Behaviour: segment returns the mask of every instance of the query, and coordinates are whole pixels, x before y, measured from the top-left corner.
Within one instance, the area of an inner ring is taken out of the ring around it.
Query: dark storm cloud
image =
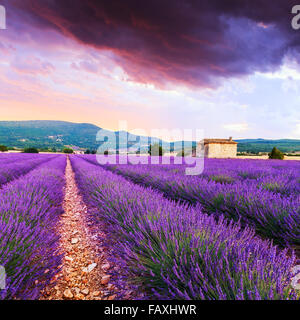
[[[42,32],[46,29],[53,29],[83,44],[100,49],[108,49],[114,52],[116,60],[134,81],[162,85],[167,82],[183,83],[195,86],[213,87],[225,78],[246,75],[258,71],[271,71],[280,66],[285,56],[298,57],[300,32],[291,29],[291,8],[298,1],[280,0],[275,1],[265,0],[197,0],[182,1],[176,0],[54,0],[13,0],[5,1],[8,7],[15,10],[15,17],[23,24],[33,26]]]

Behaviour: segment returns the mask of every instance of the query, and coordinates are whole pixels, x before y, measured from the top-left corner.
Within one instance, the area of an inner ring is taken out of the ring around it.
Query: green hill
[[[22,148],[29,147],[35,147],[40,149],[51,148],[61,149],[67,146],[74,146],[79,148],[96,150],[103,144],[96,139],[97,134],[101,128],[95,125],[86,123],[74,123],[62,121],[45,121],[0,121],[0,144],[10,147]],[[285,152],[300,152],[300,140],[283,139],[279,140],[251,139],[243,139],[241,140],[236,140],[238,143],[238,152],[250,152],[254,153],[261,152],[270,152],[274,146]],[[113,137],[116,134],[118,142],[120,136],[122,137],[119,142],[119,148],[127,148],[126,139],[126,134],[128,140],[140,143],[142,152],[147,151],[151,138],[146,136],[137,136],[124,132],[115,132],[102,129],[103,136]],[[171,144],[171,148],[179,152],[182,148],[182,141],[178,141]],[[103,147],[99,150],[114,149],[114,145],[110,144]],[[167,143],[154,137],[153,142],[160,142],[166,147]],[[128,147],[133,146],[134,151],[134,143],[128,143]],[[189,142],[190,146],[196,144]]]
[[[60,121],[2,121],[0,124],[0,143],[12,147],[24,148],[25,147],[50,148],[52,147],[61,148],[67,145],[73,145],[84,148],[88,146],[96,147],[95,139],[96,135],[100,128],[94,125],[85,123],[79,124]]]
[[[60,149],[66,146],[74,146],[85,149],[97,149],[102,145],[101,141],[105,142],[104,136],[112,137],[116,136],[119,137],[125,134],[125,138],[120,138],[120,148],[127,148],[126,137],[130,141],[140,142],[145,151],[148,147],[148,143],[149,137],[140,137],[124,132],[123,133],[106,130],[91,124],[85,123],[75,123],[60,121],[52,121],[40,120],[38,121],[0,121],[0,143],[9,147],[23,148],[27,147],[46,148],[50,149],[53,148]],[[97,134],[100,130],[103,137],[103,139],[99,141],[96,140]],[[103,151],[108,148],[114,148],[114,144],[105,145]],[[155,141],[159,141],[159,139],[155,139]],[[129,146],[133,144],[128,143]]]
[[[238,152],[249,152],[253,153],[264,152],[270,152],[274,146],[275,147],[276,147],[283,152],[287,153],[300,152],[300,140],[292,139],[267,140],[265,139],[243,139],[239,140],[234,140],[238,142]]]

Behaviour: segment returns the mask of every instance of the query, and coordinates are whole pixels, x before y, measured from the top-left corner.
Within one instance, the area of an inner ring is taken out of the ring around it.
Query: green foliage
[[[39,153],[38,149],[37,149],[33,147],[28,147],[30,148],[25,148],[23,152],[26,153]]]
[[[269,159],[276,159],[283,160],[284,158],[284,154],[279,150],[275,147],[274,147],[271,152],[270,154],[269,152]]]
[[[4,152],[8,151],[8,148],[6,146],[2,145],[0,145],[0,152]]]
[[[223,175],[213,175],[209,177],[210,179],[210,180],[220,183],[227,184],[232,183],[236,180],[232,177]]]
[[[287,153],[286,155],[290,157],[294,156],[295,157],[300,157],[300,153]]]
[[[93,150],[88,149],[83,153],[88,154],[96,154],[97,152],[98,151],[91,149]]]
[[[64,153],[69,154],[73,154],[74,153],[73,149],[69,148],[65,148],[63,151]]]
[[[148,152],[150,156],[162,156],[165,152],[162,147],[162,146],[157,143],[156,143],[152,145],[150,145],[149,150]]]
[[[178,157],[184,157],[185,155],[184,150],[179,151],[176,155]]]
[[[280,192],[282,188],[283,187],[276,182],[271,183],[270,181],[270,183],[266,183],[262,185],[262,189],[274,192]]]

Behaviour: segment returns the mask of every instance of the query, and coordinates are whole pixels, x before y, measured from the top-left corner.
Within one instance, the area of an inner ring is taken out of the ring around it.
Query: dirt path
[[[116,293],[117,289],[110,283],[110,277],[107,273],[111,267],[105,258],[105,250],[96,240],[99,234],[91,234],[87,219],[88,213],[88,209],[84,203],[76,185],[74,174],[68,157],[66,171],[66,184],[64,204],[64,213],[61,219],[61,224],[59,230],[61,236],[60,245],[61,251],[64,255],[63,263],[61,272],[53,280],[54,286],[49,286],[45,291],[41,300],[59,300],[63,299],[74,300],[113,300],[117,297]]]

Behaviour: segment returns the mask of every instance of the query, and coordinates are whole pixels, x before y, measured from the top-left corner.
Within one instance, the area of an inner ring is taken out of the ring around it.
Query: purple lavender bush
[[[34,154],[15,153],[9,153],[5,154],[1,153],[0,156],[0,164],[16,163],[17,162],[21,161],[23,162],[27,160],[31,160],[35,158],[39,158],[40,155]],[[43,156],[45,156],[44,154]]]
[[[57,272],[61,262],[61,257],[58,251],[58,245],[59,237],[56,231],[59,217],[62,212],[63,191],[64,183],[64,172],[66,164],[66,158],[63,156],[56,156],[55,158],[46,163],[42,164],[28,174],[5,185],[0,191],[0,264],[5,268],[7,275],[5,290],[0,290],[0,299],[37,299],[41,292]]]
[[[56,156],[50,155],[27,155],[21,154],[17,156],[15,155],[8,156],[8,155],[4,156],[0,155],[0,187],[6,183],[15,179],[27,173],[37,167],[37,166],[54,158]]]
[[[281,246],[300,246],[300,195],[299,191],[300,161],[290,161],[280,165],[276,160],[265,161],[261,160],[224,160],[206,159],[207,167],[201,176],[185,176],[182,166],[174,165],[106,165],[104,167],[125,177],[136,183],[159,190],[169,198],[178,201],[183,201],[193,204],[201,204],[206,214],[223,215],[235,221],[240,221],[243,226],[250,225],[256,229],[257,234],[272,239]],[[83,158],[92,163],[97,164],[95,156],[84,156]],[[220,168],[216,167],[220,163]]]
[[[119,257],[123,264],[122,270],[132,282],[144,289],[150,299],[189,299],[218,300],[295,299],[300,299],[296,292],[291,288],[291,270],[295,263],[294,253],[286,250],[280,250],[269,241],[263,240],[256,237],[252,228],[247,227],[242,229],[238,223],[226,220],[222,215],[217,222],[213,216],[209,216],[203,213],[199,205],[193,207],[166,199],[163,195],[155,190],[136,185],[117,175],[85,161],[79,157],[73,156],[71,162],[76,176],[76,180],[86,202],[95,211],[94,220],[103,219],[109,224],[109,231],[115,240],[114,245],[115,256]]]

